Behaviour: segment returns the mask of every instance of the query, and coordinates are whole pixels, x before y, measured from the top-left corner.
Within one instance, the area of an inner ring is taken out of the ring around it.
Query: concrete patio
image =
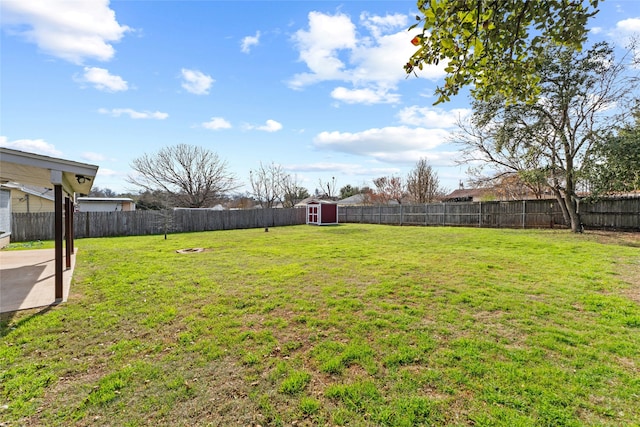
[[[75,254],[71,256],[71,268],[63,271],[63,296],[62,300],[55,301],[55,266],[54,262],[55,256],[54,249],[40,249],[35,250],[0,251],[0,313],[42,307],[66,301],[68,297],[73,272],[75,265]]]

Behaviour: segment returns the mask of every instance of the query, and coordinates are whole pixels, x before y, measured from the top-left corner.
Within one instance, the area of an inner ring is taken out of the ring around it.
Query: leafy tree
[[[340,198],[343,199],[362,193],[359,187],[354,187],[349,184],[347,184],[340,189]]]
[[[417,203],[430,203],[435,201],[443,192],[440,187],[439,179],[437,174],[429,164],[425,158],[421,158],[416,164],[414,168],[409,172],[406,185],[408,194],[412,200]]]
[[[638,83],[637,76],[625,74],[625,65],[615,60],[612,48],[604,42],[583,53],[560,46],[551,45],[544,51],[543,59],[538,68],[542,97],[535,103],[520,102],[509,104],[499,96],[487,102],[475,101],[472,122],[463,128],[456,139],[464,145],[464,160],[468,162],[480,162],[477,173],[488,167],[491,176],[498,177],[508,174],[516,174],[532,186],[543,185],[553,192],[561,207],[566,221],[574,233],[582,230],[578,207],[578,188],[584,183],[585,169],[591,162],[595,153],[594,148],[600,145],[615,123],[624,119],[624,114],[629,111],[625,103],[632,100]]]
[[[416,16],[417,23],[411,26],[411,30],[422,24],[422,33],[411,41],[418,49],[404,67],[407,74],[426,65],[444,63],[446,74],[444,86],[436,89],[437,103],[448,101],[464,86],[474,85],[472,92],[476,99],[487,100],[498,94],[510,101],[518,100],[532,102],[540,91],[540,67],[547,40],[579,51],[587,36],[587,20],[598,12],[598,0],[548,0],[542,1],[520,0],[418,0],[417,5],[421,15]]]
[[[169,198],[169,202],[179,207],[199,208],[212,206],[218,198],[238,187],[236,178],[228,169],[227,163],[221,159],[216,153],[201,147],[184,144],[166,147],[153,154],[146,154],[132,161],[131,166],[135,174],[129,176],[127,181],[147,191],[160,191],[166,193]]]
[[[602,143],[597,145],[594,150],[594,159],[588,164],[587,172],[592,194],[594,199],[603,194],[640,190],[640,108],[636,107],[634,114],[635,122],[631,124],[627,124],[618,129],[617,133],[612,133],[606,137]]]

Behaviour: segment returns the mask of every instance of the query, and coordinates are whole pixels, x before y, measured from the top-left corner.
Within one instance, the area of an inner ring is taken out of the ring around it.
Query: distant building
[[[354,206],[371,205],[371,201],[369,196],[367,194],[359,193],[337,201],[338,206]]]
[[[27,185],[14,182],[7,182],[0,187],[10,192],[11,206],[11,213],[33,213],[54,212],[54,194],[52,189],[30,185]]]
[[[468,189],[460,188],[448,194],[442,198],[442,202],[471,202],[484,201],[494,195],[492,189],[480,188],[476,188]]]
[[[135,211],[136,207],[135,202],[130,198],[115,198],[93,197],[78,197],[76,200],[76,212],[103,212],[126,211]]]

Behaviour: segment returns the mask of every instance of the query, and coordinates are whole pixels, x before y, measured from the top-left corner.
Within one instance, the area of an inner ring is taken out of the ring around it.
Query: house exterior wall
[[[53,200],[48,199],[16,189],[11,189],[11,205],[13,213],[35,213],[54,212],[55,209]]]
[[[0,189],[0,236],[11,233],[11,192],[8,190]]]

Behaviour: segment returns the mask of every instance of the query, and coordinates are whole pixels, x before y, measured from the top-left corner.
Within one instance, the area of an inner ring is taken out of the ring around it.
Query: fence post
[[[480,200],[479,205],[479,227],[482,228],[482,203]]]
[[[379,215],[378,224],[381,224],[382,209],[382,205],[379,205]]]
[[[446,203],[447,202],[443,203],[443,223],[442,221],[443,226],[446,225],[446,219],[445,221],[446,215]]]
[[[398,225],[402,226],[403,224],[403,206],[404,205],[400,204],[400,224]]]
[[[425,217],[424,221],[425,227],[428,224],[427,219],[428,214],[427,213],[428,209],[427,206],[428,206],[425,202],[424,207],[424,219]]]
[[[522,228],[525,229],[526,227],[526,200],[523,200],[522,202],[523,206],[522,213]]]

